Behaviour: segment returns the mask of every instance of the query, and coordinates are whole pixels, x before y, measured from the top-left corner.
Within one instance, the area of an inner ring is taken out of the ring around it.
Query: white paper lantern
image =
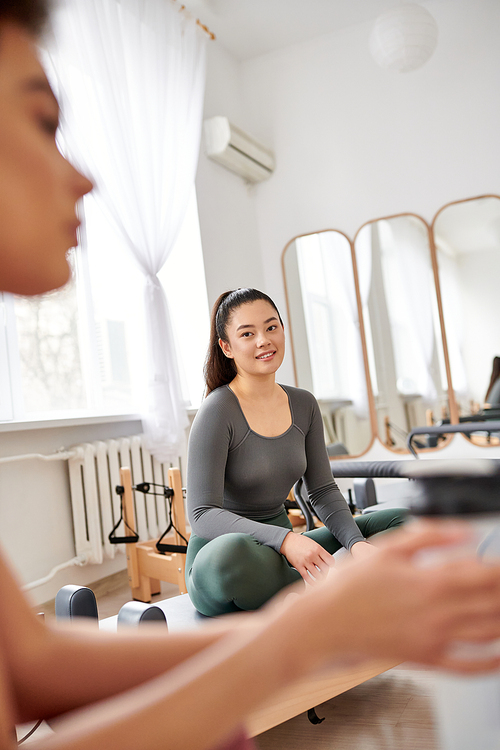
[[[395,70],[399,72],[408,72],[420,68],[432,55],[437,45],[438,27],[432,15],[422,6],[408,2],[381,15],[376,21],[370,37],[370,51],[376,62],[383,68]]]

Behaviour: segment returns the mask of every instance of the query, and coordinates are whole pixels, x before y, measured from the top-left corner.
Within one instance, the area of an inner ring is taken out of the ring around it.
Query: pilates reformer
[[[417,488],[412,510],[417,516],[462,516],[472,518],[482,514],[486,519],[500,515],[500,459],[474,459],[469,461],[449,460],[387,461],[337,461],[333,464],[335,476],[341,478],[396,478],[413,480]],[[440,677],[440,687],[436,697],[438,725],[440,730],[443,750],[470,750],[471,736],[480,750],[498,750],[497,740],[500,735],[500,676],[465,678],[445,676]],[[360,667],[334,671],[297,682],[252,713],[247,722],[249,735],[255,736],[303,712],[307,712],[312,722],[318,721],[314,707],[394,667],[394,663],[370,663]],[[195,611],[187,593],[155,604],[151,619],[165,620],[172,631],[200,626],[205,618]],[[112,631],[123,624],[140,624],[149,608],[144,604],[132,602],[133,609],[102,621],[101,628]],[[500,557],[500,523],[496,521],[492,554]]]
[[[302,713],[307,713],[312,724],[321,723],[315,711],[316,706],[386,671],[397,664],[381,662],[368,662],[351,668],[333,669],[316,676],[305,678],[291,685],[256,710],[246,720],[248,734],[253,737]],[[56,617],[60,620],[73,620],[83,617],[99,625],[100,629],[110,632],[127,627],[146,627],[151,622],[163,624],[171,632],[187,630],[199,627],[209,619],[197,612],[192,604],[188,593],[157,602],[153,605],[136,601],[126,603],[120,610],[118,615],[104,619],[98,623],[98,610],[94,593],[88,587],[68,585],[62,588],[56,596]]]
[[[122,501],[122,516],[111,533],[116,542],[126,544],[128,574],[133,598],[137,600],[124,605],[117,616],[104,619],[99,624],[100,629],[113,631],[124,626],[138,626],[150,621],[165,622],[171,632],[200,627],[207,618],[196,611],[186,591],[184,578],[185,556],[182,551],[169,551],[163,554],[156,549],[157,540],[139,543],[135,525],[132,489],[143,492],[146,488],[139,485],[133,488],[129,468],[121,468],[121,486],[117,489]],[[248,718],[247,726],[250,736],[255,736],[302,713],[307,713],[311,723],[321,723],[315,711],[316,706],[392,668],[397,664],[377,661],[368,663],[348,669],[333,669],[320,675],[303,679],[282,691],[275,698],[259,708]],[[89,589],[79,586],[65,586],[56,596],[56,614],[58,618],[71,619],[82,616],[98,621],[96,598]],[[173,493],[170,497],[170,517],[173,533],[162,541],[177,549],[189,537],[186,528],[179,469],[169,469],[168,481]],[[160,589],[159,580],[178,583],[181,595],[148,605],[152,595]],[[120,522],[124,523],[125,537],[115,536]]]
[[[110,542],[116,544],[125,544],[129,582],[133,599],[150,603],[152,595],[161,593],[161,581],[177,584],[181,594],[186,594],[185,575],[185,559],[189,535],[186,528],[183,494],[180,472],[178,468],[171,468],[168,472],[168,486],[145,482],[132,486],[131,473],[129,468],[124,467],[120,469],[121,485],[115,488],[121,499],[121,515],[108,537]],[[133,494],[133,490],[147,494],[162,495],[168,504],[169,525],[161,537],[156,540],[140,541],[136,529]],[[125,528],[125,536],[117,536],[116,532],[122,521]]]
[[[407,446],[411,453],[418,459],[418,455],[413,446],[413,438],[418,435],[426,435],[440,437],[448,434],[459,433],[468,436],[479,432],[486,433],[489,439],[492,434],[498,435],[500,432],[500,422],[498,418],[492,420],[484,416],[481,418],[474,414],[474,418],[466,418],[467,422],[461,420],[460,424],[444,424],[413,428],[408,434],[407,439]]]
[[[373,512],[384,507],[384,503],[379,503],[373,480],[378,478],[389,479],[400,479],[413,480],[417,474],[416,461],[412,460],[395,460],[391,461],[383,460],[371,461],[337,460],[331,461],[332,474],[337,479],[353,479],[355,506],[359,512]],[[314,528],[313,509],[309,502],[302,480],[299,480],[294,487],[294,497],[302,512],[307,524],[307,530]],[[414,434],[424,434],[425,431],[434,430],[433,434],[440,435],[449,432],[464,432],[464,425],[444,425],[424,428],[415,428],[408,436],[409,446]],[[434,470],[457,467],[457,474],[461,463],[460,459],[437,459],[425,460],[419,459],[418,464],[423,467],[434,467]],[[401,506],[410,508],[417,502],[420,490],[413,483],[405,488],[405,498]],[[487,461],[494,472],[498,471],[500,476],[500,459],[469,459],[467,465],[471,461],[478,461],[478,467],[482,462]],[[465,431],[475,432],[479,429],[477,423],[466,426]],[[500,422],[498,422],[496,429],[500,430]],[[389,503],[394,506],[395,502]]]

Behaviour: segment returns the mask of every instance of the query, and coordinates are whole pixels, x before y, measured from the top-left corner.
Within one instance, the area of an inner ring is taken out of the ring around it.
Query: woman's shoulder
[[[239,412],[237,399],[227,385],[223,385],[212,391],[204,400],[199,408],[195,419],[195,423],[199,423],[202,421],[218,421],[216,422],[232,421],[237,417]]]
[[[319,408],[317,400],[310,391],[292,386],[286,385],[282,385],[282,387],[288,395],[292,411],[295,424],[305,432],[307,432],[309,428],[316,418],[319,413]]]
[[[310,408],[315,405],[317,405],[317,401],[313,394],[308,390],[288,385],[280,384],[285,391],[288,395],[290,399],[294,404],[306,406]]]
[[[210,403],[223,402],[230,401],[232,396],[234,395],[228,385],[224,384],[216,388],[209,393],[206,397],[203,403]]]

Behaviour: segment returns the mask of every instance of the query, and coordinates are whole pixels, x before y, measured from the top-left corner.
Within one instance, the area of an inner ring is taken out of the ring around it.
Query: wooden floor
[[[317,707],[317,715],[326,721],[314,726],[304,713],[256,737],[255,741],[259,750],[353,750],[438,750],[433,721],[431,702],[433,683],[433,673],[422,670],[411,669],[403,665],[371,680]],[[127,573],[124,571],[90,585],[96,595],[100,618],[116,614],[124,603],[130,600]],[[153,599],[164,599],[178,594],[178,587],[163,582],[161,594]],[[35,608],[49,615],[54,613],[54,601]]]
[[[317,707],[317,715],[325,720],[321,724],[313,725],[304,713],[274,728],[255,738],[258,750],[305,750],[309,748],[316,750],[438,750],[431,705],[433,673],[397,667]]]

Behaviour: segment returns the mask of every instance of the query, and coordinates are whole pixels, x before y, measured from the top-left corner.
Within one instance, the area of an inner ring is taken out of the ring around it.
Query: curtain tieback
[[[155,289],[161,289],[161,283],[157,275],[148,273],[146,276],[146,286]]]

